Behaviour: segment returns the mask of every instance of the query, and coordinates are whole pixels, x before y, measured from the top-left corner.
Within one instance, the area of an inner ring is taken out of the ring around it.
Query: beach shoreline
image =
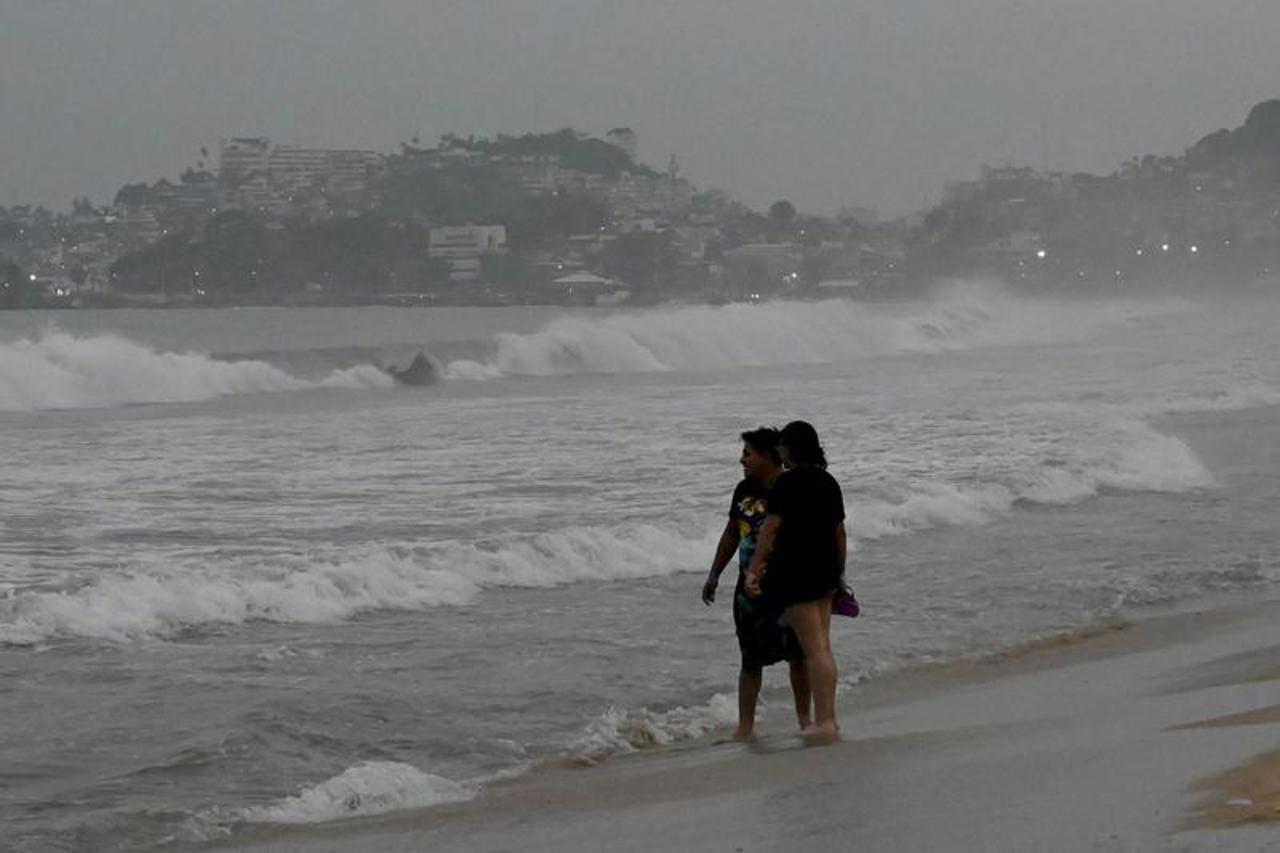
[[[1280,816],[1275,782],[1280,673],[1274,629],[1280,599],[1246,604],[1189,610],[1088,628],[977,658],[917,668],[859,684],[840,697],[844,742],[826,748],[804,748],[779,714],[754,745],[722,742],[723,733],[671,747],[646,750],[589,767],[547,765],[519,778],[491,784],[472,801],[309,826],[243,828],[215,848],[262,851],[378,850],[711,850],[838,849],[881,850],[1280,850],[1269,821]]]

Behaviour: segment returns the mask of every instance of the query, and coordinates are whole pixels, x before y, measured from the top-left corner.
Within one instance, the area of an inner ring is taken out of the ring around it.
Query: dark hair
[[[824,451],[819,441],[818,434],[812,425],[804,421],[795,421],[788,423],[780,432],[779,443],[787,448],[792,459],[798,465],[810,465],[825,469],[827,465]]]
[[[770,427],[760,427],[754,430],[742,432],[740,436],[742,441],[756,453],[770,458],[776,464],[781,464],[781,459],[778,450],[778,446],[780,442],[780,434],[778,430]]]

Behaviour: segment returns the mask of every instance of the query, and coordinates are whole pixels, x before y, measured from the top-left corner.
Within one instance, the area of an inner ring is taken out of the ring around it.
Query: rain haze
[[[337,853],[438,850],[586,853],[617,851],[1254,851],[1277,846],[1280,587],[1280,3],[1275,0],[828,0],[709,2],[307,0],[0,0],[0,848],[6,851]]]
[[[123,184],[175,175],[223,138],[248,135],[291,144],[391,151],[414,137],[549,131],[568,126],[599,135],[620,124],[638,131],[640,159],[662,169],[674,154],[696,187],[720,187],[757,209],[784,197],[803,210],[829,214],[846,205],[866,205],[891,216],[937,203],[944,181],[974,177],[982,164],[1016,163],[1058,170],[1108,172],[1133,154],[1176,154],[1209,130],[1236,124],[1250,105],[1273,95],[1280,66],[1272,35],[1280,31],[1280,6],[1261,0],[1073,0],[1053,3],[1012,0],[843,2],[472,2],[281,0],[277,2],[90,2],[2,0],[0,15],[0,204],[38,203],[61,210],[83,194],[102,204]]]

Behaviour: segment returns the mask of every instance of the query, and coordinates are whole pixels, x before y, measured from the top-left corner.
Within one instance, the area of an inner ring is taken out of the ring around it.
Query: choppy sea
[[[818,426],[851,514],[851,576],[866,614],[834,626],[842,689],[855,702],[858,682],[906,667],[983,653],[1049,634],[1179,606],[1273,592],[1280,573],[1274,523],[1280,481],[1280,292],[1071,298],[1016,294],[991,283],[955,282],[916,302],[806,302],[619,310],[418,308],[0,313],[0,822],[3,846],[20,851],[138,849],[229,838],[257,824],[318,822],[471,798],[487,783],[563,757],[593,760],[702,736],[733,720],[737,657],[727,599],[705,609],[697,596],[735,483],[741,430],[803,417]],[[422,350],[436,363],[442,381],[427,387],[396,386],[382,369]],[[790,729],[785,673],[768,673],[763,728]]]

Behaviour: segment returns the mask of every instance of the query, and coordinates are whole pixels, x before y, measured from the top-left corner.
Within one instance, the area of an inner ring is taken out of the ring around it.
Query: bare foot
[[[812,721],[808,718],[803,718],[798,720],[799,727],[802,732],[812,726]]]
[[[733,740],[741,742],[750,742],[755,740],[754,730],[750,729],[737,728],[732,735]]]
[[[840,740],[840,734],[837,724],[833,723],[816,724],[810,725],[802,729],[801,736],[806,745],[812,746],[833,744]]]

